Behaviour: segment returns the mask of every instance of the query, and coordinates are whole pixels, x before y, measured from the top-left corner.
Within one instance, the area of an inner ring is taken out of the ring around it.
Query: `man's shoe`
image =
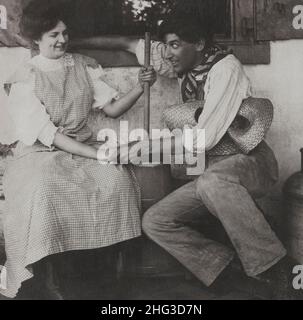
[[[209,288],[211,292],[215,294],[220,296],[224,296],[228,294],[237,288],[237,284],[243,282],[245,277],[246,277],[240,262],[235,259],[219,274],[217,278]]]
[[[276,264],[266,271],[254,277],[258,281],[267,285],[270,289],[272,293],[272,300],[296,300],[300,299],[301,292],[295,290],[292,284],[293,278],[294,276],[292,272],[295,265],[299,265],[295,260],[288,256],[285,256]]]

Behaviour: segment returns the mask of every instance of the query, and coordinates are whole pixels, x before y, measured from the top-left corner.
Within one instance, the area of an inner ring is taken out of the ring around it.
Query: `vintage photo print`
[[[140,311],[133,304],[121,309],[113,302],[120,300],[303,300],[303,173],[302,105],[303,97],[303,0],[86,0],[0,0],[0,300],[110,300],[112,304],[103,304],[101,314],[133,317]],[[201,304],[181,304],[145,308],[146,314],[175,314],[202,315]]]

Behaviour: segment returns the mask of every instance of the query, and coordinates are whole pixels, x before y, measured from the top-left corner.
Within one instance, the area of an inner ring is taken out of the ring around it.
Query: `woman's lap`
[[[29,154],[12,162],[6,171],[4,184],[6,200],[6,210],[4,222],[4,229],[7,255],[12,272],[20,273],[22,269],[48,255],[66,251],[98,248],[107,246],[139,236],[141,232],[138,195],[130,172],[127,168],[101,165],[97,161],[75,157],[63,152],[47,153],[43,152]],[[23,266],[20,270],[16,265]]]

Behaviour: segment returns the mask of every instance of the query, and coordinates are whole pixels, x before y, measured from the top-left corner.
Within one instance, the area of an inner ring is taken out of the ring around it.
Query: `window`
[[[68,10],[70,18],[72,32],[76,36],[86,36],[100,34],[113,34],[142,36],[147,28],[156,36],[157,31],[157,27],[159,23],[168,12],[177,7],[181,12],[188,11],[199,11],[202,20],[206,19],[210,22],[215,21],[215,27],[214,32],[221,38],[231,38],[232,28],[232,0],[135,0],[68,0]]]
[[[200,13],[202,21],[207,20],[214,25],[215,39],[232,47],[235,53],[243,63],[269,63],[269,45],[268,40],[287,38],[292,28],[292,36],[302,38],[302,30],[293,30],[291,21],[293,17],[292,9],[297,2],[296,0],[279,0],[279,4],[276,0],[55,0],[66,5],[69,18],[71,36],[80,37],[86,37],[105,34],[113,34],[142,36],[147,27],[156,37],[157,24],[167,12],[178,6],[181,11],[194,10]],[[0,32],[0,46],[18,46],[23,44],[16,41],[14,34],[18,34],[18,24],[22,9],[30,0],[1,0],[8,10],[8,29]],[[107,54],[111,62],[104,61],[104,65],[116,65],[117,58],[125,57],[125,54],[115,54],[111,56]],[[119,65],[128,65],[127,59],[122,61]],[[129,64],[133,65],[134,60]]]
[[[257,42],[256,31],[256,18],[255,14],[256,10],[257,0],[142,0],[66,0],[73,3],[69,10],[72,18],[72,35],[79,36],[87,36],[105,34],[113,34],[143,36],[147,26],[154,36],[156,35],[157,25],[163,18],[166,13],[176,7],[183,11],[192,10],[198,11],[202,20],[212,24],[216,40],[231,47],[238,58],[245,64],[268,64],[270,61],[270,48],[268,42]],[[106,66],[111,66],[132,65],[136,64],[135,60],[121,53],[117,57],[117,53],[110,54],[102,53],[108,57],[101,62]]]

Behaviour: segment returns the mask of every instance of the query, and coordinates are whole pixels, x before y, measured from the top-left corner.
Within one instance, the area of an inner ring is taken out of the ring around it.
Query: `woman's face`
[[[59,21],[56,27],[49,31],[44,33],[39,41],[35,41],[38,46],[39,46],[40,54],[47,58],[52,59],[57,59],[63,56],[67,49],[69,39],[66,25],[61,21]]]

